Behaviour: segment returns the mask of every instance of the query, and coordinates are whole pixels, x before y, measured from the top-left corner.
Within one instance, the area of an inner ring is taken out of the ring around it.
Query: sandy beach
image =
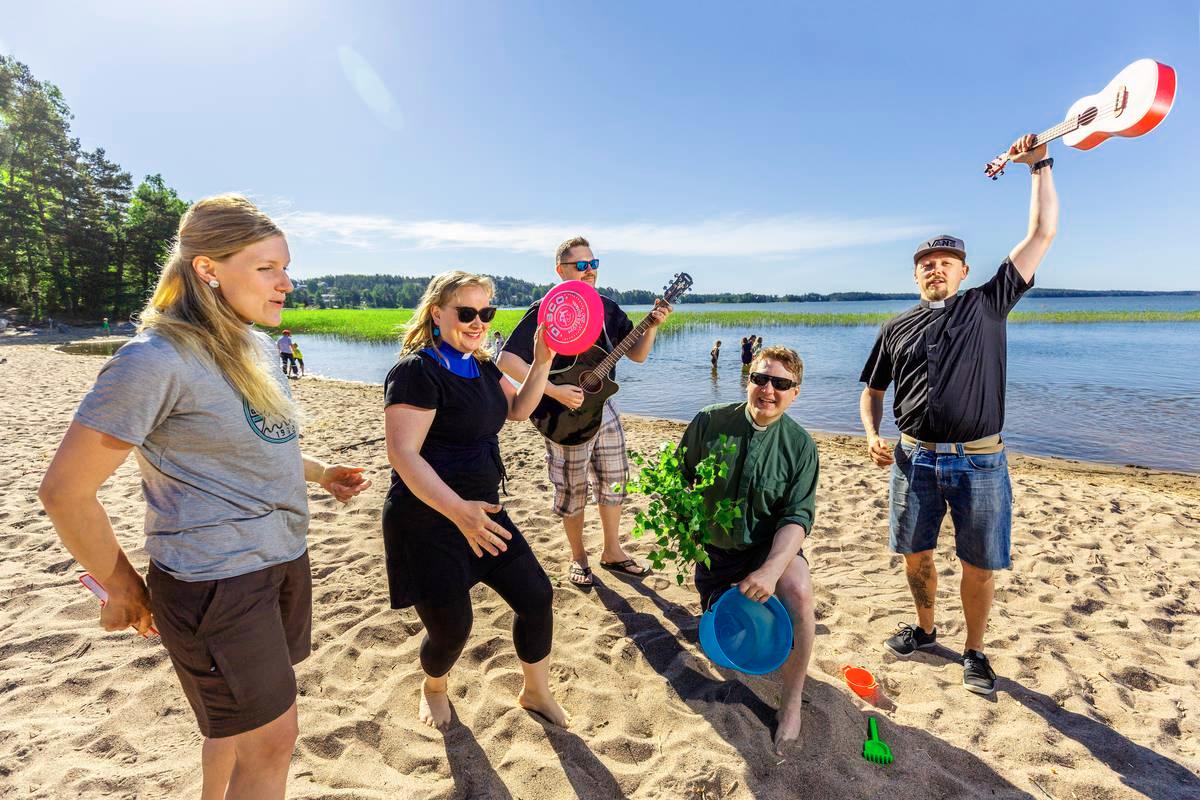
[[[817,435],[822,461],[816,525],[806,545],[817,596],[818,634],[808,680],[802,744],[785,761],[773,755],[768,727],[778,697],[776,676],[752,678],[714,668],[697,646],[698,602],[690,584],[679,587],[669,575],[628,582],[601,571],[595,591],[583,593],[564,580],[569,551],[552,512],[540,436],[529,424],[508,424],[501,436],[511,492],[505,504],[555,582],[555,642],[552,686],[575,722],[570,730],[551,729],[513,702],[520,683],[507,606],[485,586],[475,588],[475,631],[450,680],[456,723],[444,736],[416,722],[420,625],[414,612],[388,609],[379,518],[388,478],[379,387],[306,379],[292,384],[309,419],[301,444],[321,459],[364,466],[375,484],[345,507],[312,486],[310,545],[314,574],[314,655],[298,668],[300,737],[292,763],[289,796],[299,798],[831,798],[1200,798],[1200,704],[1195,693],[1200,650],[1200,477],[1012,455],[1015,569],[1000,574],[986,648],[1001,679],[995,695],[985,698],[963,691],[958,657],[964,636],[952,535],[940,540],[939,649],[904,661],[884,654],[881,642],[914,614],[899,557],[887,553],[887,473],[869,464],[861,438]],[[97,624],[97,602],[75,581],[80,569],[58,541],[34,494],[56,446],[104,358],[58,353],[43,336],[0,338],[0,604],[0,798],[144,798],[197,796],[200,784],[199,733],[162,646],[128,632],[106,634]],[[130,457],[100,493],[134,565],[146,567],[137,463]],[[646,453],[683,432],[676,422],[627,417],[629,446]],[[884,689],[875,706],[851,694],[838,669],[847,663],[870,668]],[[868,715],[874,715],[897,760],[888,767],[860,758]],[[592,511],[587,529],[598,553],[598,520]]]

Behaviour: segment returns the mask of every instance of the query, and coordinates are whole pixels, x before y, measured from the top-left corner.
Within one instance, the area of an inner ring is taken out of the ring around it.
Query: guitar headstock
[[[672,280],[664,289],[663,299],[668,303],[673,303],[676,299],[684,294],[690,289],[693,284],[693,279],[688,273],[683,272],[675,274]]]
[[[999,176],[1003,174],[1006,166],[1009,160],[1009,156],[1007,152],[999,155],[988,163],[984,168],[985,176],[989,177],[993,180],[997,180]]]

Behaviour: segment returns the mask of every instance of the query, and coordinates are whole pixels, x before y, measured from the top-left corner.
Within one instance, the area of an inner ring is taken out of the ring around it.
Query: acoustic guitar
[[[1090,150],[1113,136],[1136,137],[1151,131],[1167,116],[1174,102],[1176,91],[1176,74],[1173,68],[1150,59],[1140,59],[1127,66],[1099,93],[1081,98],[1069,108],[1065,121],[1036,135],[1036,144],[1044,144],[1061,137],[1067,146],[1082,150]],[[985,165],[985,175],[995,180],[1003,173],[1010,157],[1006,151]]]
[[[559,445],[572,446],[583,444],[591,440],[601,428],[604,405],[607,399],[617,392],[620,386],[608,376],[616,364],[641,338],[651,326],[652,313],[647,315],[610,353],[595,345],[577,356],[571,366],[553,372],[548,379],[554,384],[579,386],[583,390],[584,398],[579,408],[573,410],[545,395],[529,418],[543,435]],[[663,300],[670,304],[689,290],[694,280],[686,273],[677,273],[664,291]]]

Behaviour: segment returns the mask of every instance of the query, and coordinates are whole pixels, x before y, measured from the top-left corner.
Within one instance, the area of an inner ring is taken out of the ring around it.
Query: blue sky
[[[1087,153],[1052,145],[1062,206],[1060,234],[1039,274],[1040,285],[1077,288],[1200,289],[1195,231],[1200,214],[1196,89],[1200,84],[1200,10],[1192,2],[1107,3],[1049,2],[1026,14],[1005,14],[1004,4],[848,4],[588,3],[320,3],[307,0],[70,2],[8,3],[0,31],[0,48],[64,90],[85,148],[101,146],[136,177],[159,171],[187,200],[229,190],[246,192],[287,226],[297,277],[342,272],[427,274],[451,267],[549,281],[555,243],[578,232],[592,239],[605,285],[654,289],[682,268],[694,274],[697,291],[904,291],[912,288],[910,258],[917,241],[947,231],[967,240],[974,284],[988,275],[1025,232],[1030,181],[1021,167],[994,183],[982,177],[982,165],[1022,133],[1051,127],[1077,98],[1099,91],[1126,63],[1149,56],[1177,68],[1180,88],[1173,112],[1159,128],[1141,139],[1110,141]]]

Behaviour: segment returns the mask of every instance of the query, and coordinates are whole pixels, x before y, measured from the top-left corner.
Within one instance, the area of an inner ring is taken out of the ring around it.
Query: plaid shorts
[[[546,440],[546,457],[550,479],[556,489],[552,511],[562,517],[570,517],[582,512],[589,498],[589,490],[600,505],[620,505],[626,494],[623,487],[628,479],[628,463],[624,432],[614,402],[610,399],[605,404],[601,427],[595,437],[585,444],[567,447]],[[613,490],[613,484],[621,484],[622,490]]]

